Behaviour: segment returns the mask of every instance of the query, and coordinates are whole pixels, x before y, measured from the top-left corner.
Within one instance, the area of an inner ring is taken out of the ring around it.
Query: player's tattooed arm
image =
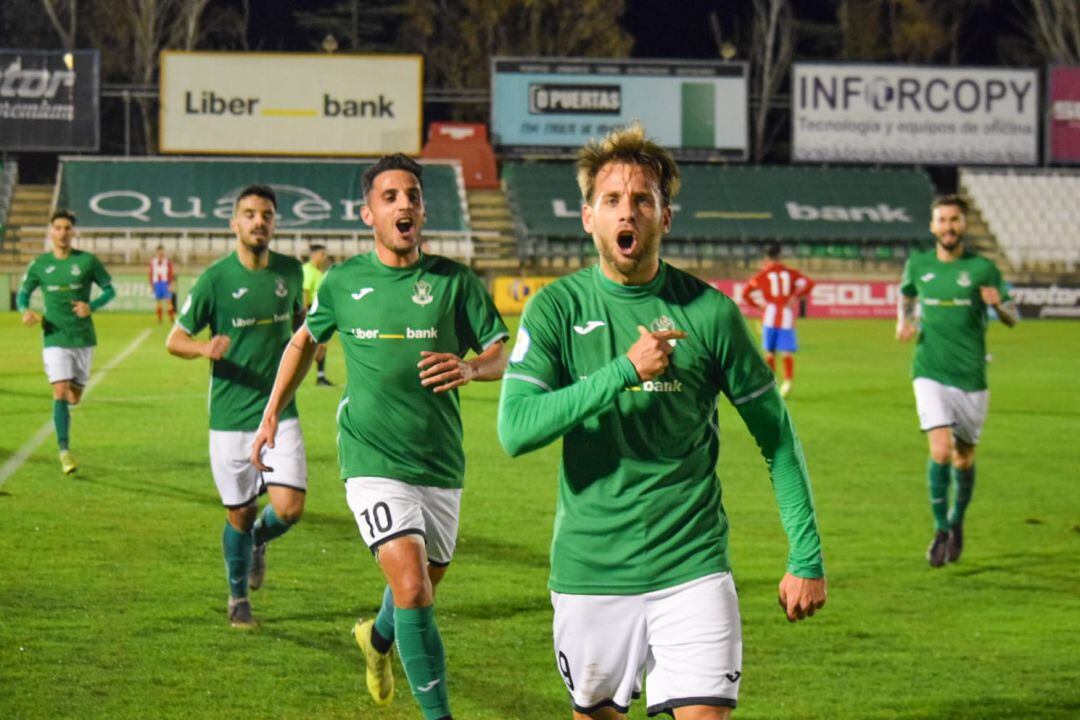
[[[1015,303],[1010,299],[1002,302],[1000,292],[996,287],[990,286],[985,286],[980,288],[980,294],[984,303],[994,308],[1000,320],[1008,327],[1013,327],[1016,323],[1017,313]]]
[[[898,301],[896,339],[904,343],[916,334],[916,324],[915,311],[917,302],[917,298],[913,296],[908,296],[901,293]]]

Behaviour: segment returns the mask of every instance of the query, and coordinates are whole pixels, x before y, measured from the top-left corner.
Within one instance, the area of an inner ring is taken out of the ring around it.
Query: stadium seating
[[[1008,260],[1017,269],[1036,269],[1062,266],[1071,272],[1080,262],[1080,186],[1080,172],[1069,170],[1016,169],[1010,170],[961,168],[960,184],[963,191],[971,197]]]
[[[494,151],[488,139],[487,128],[484,124],[433,122],[429,128],[428,141],[422,149],[421,157],[427,159],[451,159],[460,161],[465,189],[496,189],[500,187]]]
[[[665,240],[667,254],[702,259],[760,255],[759,244],[774,240],[783,241],[804,257],[832,257],[882,259],[905,256],[907,246],[926,240],[933,189],[929,177],[923,171],[801,167],[740,166],[686,164],[681,167],[683,188],[676,200],[673,227]],[[591,252],[591,244],[585,240],[580,221],[580,197],[571,163],[509,163],[504,166],[503,179],[515,218],[524,257],[563,253]]]
[[[68,157],[63,160],[57,183],[57,204],[71,209],[79,216],[80,245],[110,261],[136,264],[147,259],[159,244],[183,263],[204,264],[230,251],[234,239],[227,223],[232,196],[244,186],[256,181],[274,186],[279,198],[279,217],[275,248],[284,254],[305,255],[311,242],[325,244],[332,257],[345,257],[372,248],[371,231],[360,221],[360,175],[371,162],[301,161],[262,161],[226,158],[144,159]],[[431,251],[468,261],[472,254],[472,238],[460,167],[455,161],[424,162],[424,185],[427,222],[424,233]]]

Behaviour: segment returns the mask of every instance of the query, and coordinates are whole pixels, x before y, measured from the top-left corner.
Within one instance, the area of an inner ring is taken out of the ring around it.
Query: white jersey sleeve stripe
[[[552,388],[542,381],[526,375],[515,373],[506,373],[503,379],[516,379],[531,383],[540,387],[549,392],[553,392]]]

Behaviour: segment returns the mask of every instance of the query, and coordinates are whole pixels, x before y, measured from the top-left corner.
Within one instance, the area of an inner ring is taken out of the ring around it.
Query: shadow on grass
[[[208,492],[192,490],[184,487],[157,482],[140,484],[126,483],[96,479],[92,473],[87,473],[80,470],[77,479],[87,483],[115,489],[132,494],[153,496],[189,502],[193,504],[217,507],[221,507],[220,499],[214,494]]]
[[[469,535],[460,538],[456,552],[455,560],[459,559],[464,562],[469,562],[475,559],[482,562],[488,562],[496,564],[510,564],[516,566],[547,568],[549,563],[547,551],[539,551],[523,545],[483,536]]]

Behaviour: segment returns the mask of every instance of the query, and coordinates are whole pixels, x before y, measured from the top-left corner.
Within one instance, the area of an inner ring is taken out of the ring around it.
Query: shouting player
[[[563,439],[549,585],[554,609],[554,657],[572,701],[575,720],[623,718],[644,674],[648,714],[671,713],[677,718],[723,720],[735,705],[743,667],[739,609],[727,551],[728,525],[716,472],[719,449],[717,398],[722,394],[734,405],[759,446],[771,476],[789,544],[787,570],[777,588],[780,604],[791,622],[812,615],[826,603],[826,581],[808,474],[793,424],[735,303],[702,281],[659,260],[659,245],[670,226],[680,172],[671,156],[634,125],[583,147],[578,162],[583,224],[599,251],[599,264],[567,276],[543,288],[527,305],[503,383],[498,422],[499,441],[512,457]]]
[[[781,355],[783,366],[783,381],[780,388],[781,396],[786,397],[792,389],[794,373],[794,354],[798,348],[795,327],[796,307],[800,299],[808,295],[815,284],[810,278],[780,262],[781,246],[777,241],[766,246],[764,265],[761,270],[751,278],[744,290],[744,298],[752,305],[762,310],[763,345],[766,362],[775,373],[777,352]]]
[[[987,309],[992,307],[1006,327],[1015,325],[1016,315],[1000,272],[992,261],[964,249],[967,205],[963,199],[952,194],[933,201],[930,231],[936,238],[935,251],[910,256],[904,269],[899,296],[897,339],[904,343],[917,335],[912,377],[920,428],[927,435],[930,455],[927,468],[929,490],[935,533],[926,555],[930,566],[937,567],[958,560],[963,548],[963,520],[973,493],[975,478],[975,450],[988,410],[989,394],[986,370]],[[953,505],[950,510],[948,502],[950,475],[955,488]],[[921,321],[916,322],[916,305],[921,309]]]
[[[23,278],[16,302],[24,324],[30,327],[41,321],[44,337],[43,356],[46,374],[53,389],[53,414],[61,468],[66,475],[75,472],[77,464],[69,448],[70,420],[70,407],[79,403],[88,381],[96,336],[91,314],[109,302],[115,295],[110,276],[100,261],[92,254],[72,247],[75,231],[75,215],[62,209],[51,216],[48,233],[53,249],[41,255],[30,264]],[[39,287],[43,290],[45,311],[43,317],[29,308],[32,292]],[[89,298],[94,283],[103,291],[94,301]]]
[[[368,689],[377,704],[390,703],[394,689],[390,655],[395,641],[414,697],[426,720],[451,718],[443,642],[434,617],[434,592],[447,571],[455,549],[464,474],[461,419],[457,388],[471,381],[492,381],[502,377],[506,328],[480,280],[465,265],[420,251],[425,213],[421,186],[422,166],[402,154],[383,157],[363,173],[361,218],[374,232],[375,250],[329,268],[304,327],[294,335],[284,356],[250,457],[257,466],[274,464],[260,455],[280,441],[279,416],[304,377],[319,345],[338,333],[345,351],[347,379],[345,395],[338,407],[339,454],[347,501],[363,538],[388,581],[377,617],[355,625],[353,635],[366,656]],[[470,348],[478,355],[468,360],[462,358]]]
[[[307,485],[306,455],[296,406],[292,401],[283,407],[277,447],[266,458],[274,472],[250,464],[250,448],[272,386],[278,361],[293,331],[303,320],[302,275],[299,260],[268,250],[275,227],[277,200],[273,189],[255,184],[239,192],[230,225],[237,238],[235,251],[211,265],[196,282],[166,343],[169,353],[185,359],[207,358],[211,361],[210,426],[210,459],[212,473],[227,514],[222,541],[229,588],[228,617],[233,628],[255,627],[247,588],[259,589],[264,579],[266,544],[289,530],[302,516]],[[270,500],[257,518],[257,497],[265,491]],[[210,328],[209,340],[194,339],[206,327]]]

